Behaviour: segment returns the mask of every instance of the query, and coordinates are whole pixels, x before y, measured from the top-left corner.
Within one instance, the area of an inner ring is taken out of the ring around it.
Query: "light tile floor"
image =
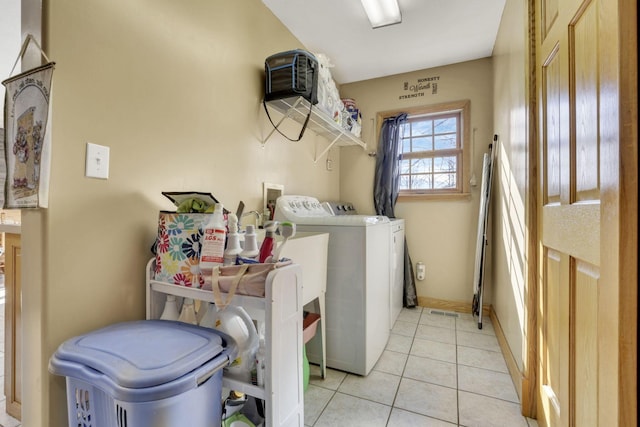
[[[369,375],[364,377],[329,369],[324,380],[320,378],[318,366],[311,365],[310,383],[305,395],[305,426],[320,427],[342,425],[370,427],[399,427],[403,426],[446,427],[456,426],[473,427],[537,427],[536,421],[522,417],[518,397],[503,357],[490,319],[483,318],[483,330],[477,329],[477,321],[469,314],[458,314],[458,318],[439,314],[432,314],[429,309],[417,307],[413,309],[403,309],[393,329],[385,351]]]
[[[347,425],[351,427],[449,427],[453,426],[476,427],[537,427],[536,421],[521,416],[518,398],[489,319],[483,319],[483,329],[479,330],[471,315],[460,313],[458,318],[429,313],[428,309],[403,309],[393,329],[385,351],[370,374],[364,377],[329,369],[324,380],[319,377],[319,367],[312,365],[310,383],[305,396],[305,425],[316,427]],[[4,288],[0,282],[0,368],[4,358]],[[20,427],[21,423],[5,413],[5,398],[3,394],[0,398],[0,427]],[[5,381],[1,369],[0,384]]]

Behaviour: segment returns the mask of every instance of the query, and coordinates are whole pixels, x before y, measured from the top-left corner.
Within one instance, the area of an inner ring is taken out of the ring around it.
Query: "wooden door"
[[[538,359],[537,416],[540,426],[616,426],[622,420],[624,380],[619,380],[624,368],[618,363],[623,359],[619,315],[627,303],[622,301],[619,247],[630,238],[621,235],[620,199],[621,165],[619,105],[620,101],[620,71],[618,12],[623,0],[535,0],[535,52],[540,160],[540,176],[538,200],[538,250],[540,285],[538,291]],[[637,184],[637,165],[634,178]]]
[[[5,234],[5,283],[6,293],[5,316],[5,346],[4,371],[5,375],[4,388],[6,399],[6,412],[14,418],[21,420],[22,376],[22,340],[21,279],[21,234]]]

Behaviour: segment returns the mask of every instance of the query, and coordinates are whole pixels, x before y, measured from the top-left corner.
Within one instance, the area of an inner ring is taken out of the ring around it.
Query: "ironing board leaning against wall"
[[[474,272],[473,287],[474,292],[472,306],[472,314],[478,318],[478,328],[482,330],[483,300],[484,280],[487,240],[487,231],[490,202],[491,190],[495,156],[495,150],[498,136],[494,134],[493,143],[488,146],[488,153],[484,153],[479,215]]]

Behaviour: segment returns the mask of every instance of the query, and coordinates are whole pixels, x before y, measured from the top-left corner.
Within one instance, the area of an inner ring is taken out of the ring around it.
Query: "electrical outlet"
[[[332,171],[333,169],[333,164],[331,159],[327,159],[326,162],[326,170],[328,171]]]
[[[86,155],[85,176],[94,178],[107,179],[109,178],[109,154],[110,150],[109,147],[99,145],[88,142],[86,146]]]

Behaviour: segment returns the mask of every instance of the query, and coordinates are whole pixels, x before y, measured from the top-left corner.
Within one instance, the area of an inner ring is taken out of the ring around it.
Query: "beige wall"
[[[20,2],[5,0],[0,0],[0,82],[10,77],[11,70],[14,65],[20,51],[21,46],[20,35],[21,21]],[[0,173],[6,173],[5,163],[4,138],[4,108],[0,108]],[[10,211],[2,211],[2,217],[14,222],[20,222],[20,210],[12,210]],[[5,90],[4,85],[0,84],[0,105],[4,106]],[[0,188],[3,192],[4,179],[0,179]],[[14,75],[20,72],[20,67],[17,65]],[[0,199],[5,199],[1,195]]]
[[[8,0],[0,0],[0,82],[11,76],[10,72],[19,54],[21,45],[20,34],[20,2]],[[0,103],[4,103],[5,86],[0,84]],[[0,113],[0,128],[4,128],[4,114]],[[14,74],[20,71],[18,66]]]
[[[493,224],[493,306],[514,358],[522,372],[523,366],[523,356],[526,352],[524,347],[526,286],[526,244],[525,233],[527,225],[526,208],[528,202],[526,197],[527,191],[528,110],[526,81],[527,65],[526,38],[527,34],[526,5],[525,0],[507,1],[493,54],[494,68],[494,128],[500,139],[494,187]]]
[[[156,231],[158,210],[172,208],[160,191],[210,191],[231,210],[243,199],[247,211],[262,207],[262,182],[284,184],[285,193],[304,193],[328,200],[339,197],[339,150],[332,150],[333,172],[326,171],[324,162],[313,163],[315,136],[310,133],[300,143],[290,143],[274,135],[263,149],[261,141],[269,126],[261,110],[264,58],[276,52],[302,47],[259,0],[231,2],[151,0],[77,1],[53,1],[45,3],[44,40],[49,57],[56,62],[53,93],[53,151],[49,209],[23,213],[24,312],[29,329],[25,331],[25,373],[23,413],[24,426],[66,426],[64,380],[47,373],[47,360],[64,339],[111,323],[144,317],[144,270]],[[84,178],[85,146],[87,142],[110,146],[110,179],[104,180]],[[297,135],[298,126],[291,125],[288,130]]]
[[[406,232],[409,249],[414,265],[421,260],[426,266],[426,280],[416,282],[418,296],[470,304],[473,296],[473,275],[479,204],[479,191],[482,168],[482,156],[491,141],[493,133],[493,91],[492,62],[490,58],[343,85],[340,96],[354,98],[363,115],[363,140],[368,144],[368,151],[375,151],[377,143],[374,134],[374,121],[378,112],[469,99],[471,103],[471,129],[475,129],[475,145],[472,152],[473,169],[479,185],[471,188],[471,197],[464,200],[399,201],[396,206],[396,216],[406,219]],[[342,154],[340,193],[342,199],[352,202],[361,213],[373,213],[373,182],[375,158],[354,148],[344,148]],[[403,90],[405,81],[410,86],[416,84],[420,78],[438,77],[437,93],[433,94],[433,87],[416,92]],[[491,303],[491,289],[488,285],[485,302]],[[424,95],[406,99],[400,97],[420,92]]]

